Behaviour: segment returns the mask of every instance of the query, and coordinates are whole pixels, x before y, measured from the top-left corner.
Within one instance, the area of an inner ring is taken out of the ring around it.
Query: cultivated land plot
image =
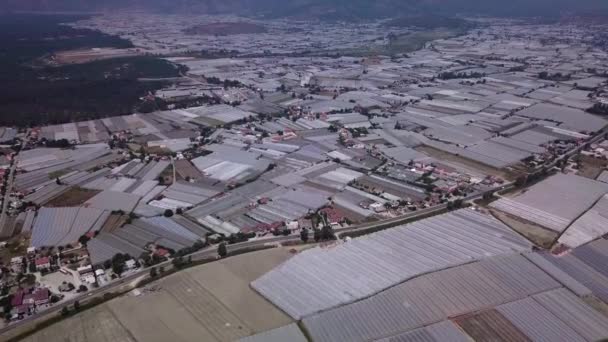
[[[502,212],[495,210],[490,210],[492,215],[535,244],[544,248],[550,248],[558,237],[557,233],[541,227],[535,224]]]
[[[510,179],[509,175],[502,171],[480,163],[446,152],[427,146],[422,146],[414,148],[416,151],[424,153],[438,160],[447,165],[474,175],[481,173],[485,175],[491,175],[507,179]]]
[[[580,157],[580,168],[577,175],[591,179],[596,179],[605,168],[608,164],[608,161],[588,156],[582,155]]]
[[[108,219],[102,227],[100,232],[110,233],[116,230],[117,229],[125,223],[128,217],[127,215],[113,214],[111,214]]]
[[[74,342],[133,342],[135,341],[111,311],[104,305],[89,310],[65,320],[60,323],[51,326],[35,334],[24,339],[23,342],[63,342],[67,341]]]
[[[73,187],[66,192],[55,198],[44,206],[53,208],[58,207],[74,207],[79,206],[83,204],[90,199],[102,191],[95,190],[85,189],[77,187]]]
[[[84,49],[63,51],[55,53],[54,58],[55,56],[54,62],[59,65],[70,64],[77,64],[112,58],[129,57],[137,56],[138,54],[135,50],[127,49],[100,48],[96,49]]]
[[[230,258],[183,271],[148,285],[154,291],[146,291],[140,296],[123,296],[55,324],[25,339],[28,342],[63,342],[67,341],[90,342],[125,342],[136,341],[141,342],[232,341],[254,334],[286,325],[293,322],[288,316],[263,298],[249,287],[250,282],[289,258],[291,254],[287,248],[276,248]]]

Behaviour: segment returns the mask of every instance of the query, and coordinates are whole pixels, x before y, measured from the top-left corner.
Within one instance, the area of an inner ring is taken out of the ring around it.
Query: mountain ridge
[[[501,0],[338,0],[161,0],[106,0],[102,1],[84,0],[7,0],[6,4],[0,6],[0,10],[9,11],[90,11],[99,12],[129,9],[156,11],[167,13],[178,13],[182,12],[215,14],[224,13],[232,13],[240,15],[263,15],[269,17],[305,17],[324,19],[363,19],[400,16],[414,14],[451,14],[509,16],[553,16],[575,11],[608,10],[608,2],[599,0],[580,0],[575,2],[571,0],[512,0],[508,2]]]

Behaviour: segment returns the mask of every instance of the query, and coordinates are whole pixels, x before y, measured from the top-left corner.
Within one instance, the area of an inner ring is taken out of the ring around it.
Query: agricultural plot
[[[67,208],[43,208],[41,209],[32,229],[32,236],[31,245],[35,247],[50,246],[61,246],[77,242],[78,238],[90,231],[99,231],[106,221],[110,213],[102,210],[91,208],[86,208],[71,207]]]
[[[139,296],[124,296],[60,322],[25,339],[26,342],[61,342],[66,341],[89,342],[116,342],[217,341],[234,341],[244,337],[284,326],[292,323],[291,319],[254,292],[247,283],[289,258],[291,254],[288,249],[277,248],[231,258],[198,267],[170,276],[152,284]]]
[[[85,189],[77,187],[73,187],[67,191],[57,197],[56,197],[46,204],[46,207],[68,207],[77,206],[81,205],[99,193],[100,191]]]

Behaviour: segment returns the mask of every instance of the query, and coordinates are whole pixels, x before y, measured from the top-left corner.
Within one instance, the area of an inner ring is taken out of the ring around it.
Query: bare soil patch
[[[497,210],[489,209],[492,215],[535,244],[543,248],[548,249],[550,248],[558,237],[558,234],[542,227],[515,217]]]
[[[66,192],[57,197],[56,197],[45,205],[47,207],[72,207],[79,206],[83,204],[87,201],[92,198],[96,195],[102,191],[86,189],[78,187],[72,187]]]
[[[468,159],[446,152],[427,146],[421,146],[414,149],[426,154],[450,166],[454,165],[455,168],[466,171],[472,175],[482,174],[487,175],[491,175],[510,180],[510,175],[506,172],[480,163],[472,160]]]

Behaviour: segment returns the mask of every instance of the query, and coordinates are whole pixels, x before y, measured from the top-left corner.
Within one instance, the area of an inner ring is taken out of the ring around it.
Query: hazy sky
[[[242,14],[252,14],[258,11],[277,13],[281,15],[292,15],[309,11],[319,12],[336,10],[340,13],[368,13],[375,16],[402,15],[410,13],[439,13],[450,14],[462,12],[470,14],[512,15],[510,14],[527,15],[559,14],[569,11],[608,9],[608,0],[444,0],[5,0],[0,2],[1,10],[61,11],[69,10],[82,11],[112,10],[127,7],[136,7],[140,9],[180,11],[223,12]]]

